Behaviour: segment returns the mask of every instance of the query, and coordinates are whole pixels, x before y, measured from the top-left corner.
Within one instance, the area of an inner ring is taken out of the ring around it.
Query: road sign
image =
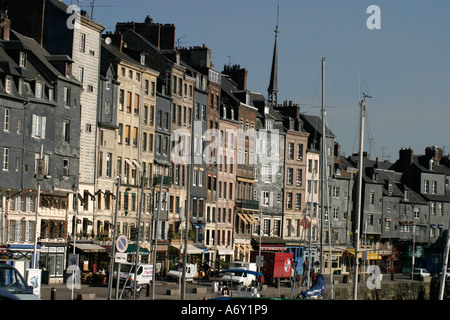
[[[263,256],[258,255],[257,257],[256,255],[256,266],[259,267],[263,267],[264,265],[264,260]]]
[[[117,254],[116,252],[115,262],[118,263],[126,263],[127,261],[127,255],[128,257],[127,253],[122,253],[118,252]]]
[[[118,252],[123,253],[127,250],[128,246],[128,240],[126,236],[125,235],[121,235],[117,238],[116,243],[116,248]]]

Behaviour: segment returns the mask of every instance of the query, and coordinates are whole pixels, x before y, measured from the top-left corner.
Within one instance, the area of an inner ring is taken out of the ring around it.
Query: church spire
[[[279,11],[279,3],[278,1],[277,16],[277,22],[275,32],[275,40],[273,56],[272,66],[270,78],[270,81],[268,89],[268,101],[270,105],[275,106],[277,105],[278,101],[278,37],[279,31],[278,27]]]

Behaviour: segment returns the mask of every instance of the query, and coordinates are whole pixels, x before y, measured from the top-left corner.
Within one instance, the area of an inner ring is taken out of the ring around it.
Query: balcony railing
[[[259,201],[253,200],[241,199],[237,199],[236,202],[236,206],[243,209],[258,210],[259,210]]]

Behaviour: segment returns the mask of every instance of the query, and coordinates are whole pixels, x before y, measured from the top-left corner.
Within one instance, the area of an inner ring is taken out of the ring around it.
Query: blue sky
[[[321,58],[326,57],[325,85],[327,112],[327,123],[341,145],[341,150],[347,155],[358,152],[359,109],[358,100],[358,87],[372,95],[367,102],[367,113],[365,150],[370,152],[371,157],[395,161],[401,148],[411,147],[416,154],[424,154],[425,147],[435,145],[445,149],[447,155],[450,151],[450,1],[440,0],[425,1],[407,0],[386,1],[378,0],[326,0],[320,1],[280,0],[279,32],[279,101],[290,100],[301,105],[302,112],[320,116],[321,92]],[[224,65],[230,63],[240,65],[248,70],[248,90],[267,94],[273,49],[278,0],[190,0],[95,0],[94,20],[104,25],[107,31],[113,31],[117,21],[131,21],[142,22],[148,14],[158,23],[172,23],[176,25],[176,37],[184,47],[206,44],[212,51],[212,58],[216,70],[221,71]],[[365,11],[372,4],[380,7],[381,30],[369,30],[365,23],[371,15]],[[79,6],[89,6],[92,0],[87,0]],[[68,5],[79,1],[64,0]]]

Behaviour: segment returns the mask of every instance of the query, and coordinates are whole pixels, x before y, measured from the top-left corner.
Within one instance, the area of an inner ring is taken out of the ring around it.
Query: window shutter
[[[270,192],[269,195],[269,206],[271,206],[272,208],[273,204],[273,192]]]

